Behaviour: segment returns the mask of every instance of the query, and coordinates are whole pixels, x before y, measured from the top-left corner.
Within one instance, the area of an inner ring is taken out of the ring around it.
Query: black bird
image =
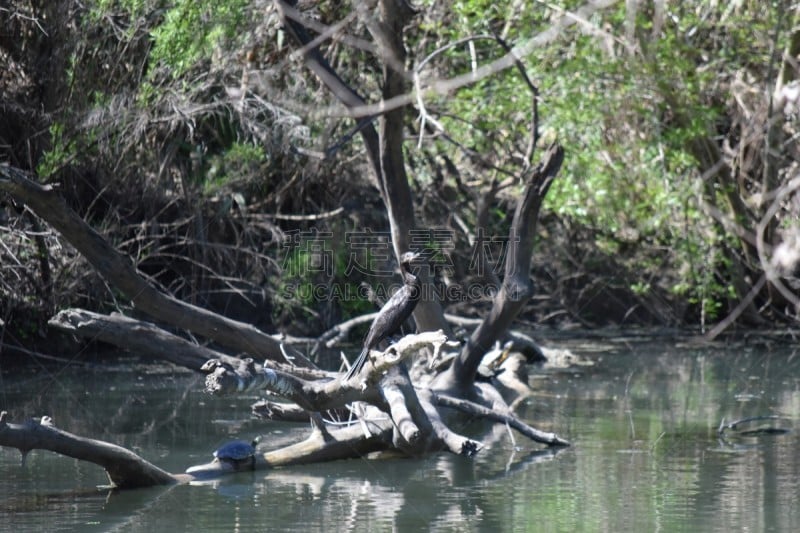
[[[411,272],[411,264],[419,257],[419,253],[407,252],[401,256],[400,265],[404,283],[403,287],[396,291],[381,309],[373,321],[366,337],[362,351],[345,376],[345,380],[349,380],[360,372],[366,362],[370,351],[378,346],[384,339],[400,330],[401,326],[411,315],[420,298],[420,282],[417,276]]]

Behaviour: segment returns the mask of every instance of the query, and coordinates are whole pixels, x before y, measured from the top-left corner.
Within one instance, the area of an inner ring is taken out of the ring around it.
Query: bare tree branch
[[[619,0],[595,0],[586,4],[575,11],[566,11],[545,30],[513,47],[510,52],[492,62],[464,74],[447,79],[436,79],[428,81],[423,87],[423,98],[429,95],[444,95],[451,94],[461,88],[470,86],[497,73],[514,66],[516,61],[529,55],[544,45],[552,42],[560,36],[569,28],[577,24],[596,32],[603,33],[602,29],[588,21],[594,13],[614,5]],[[376,103],[348,107],[346,116],[353,118],[373,117],[414,103],[418,97],[413,91],[402,93]],[[320,110],[318,113],[329,116],[342,116],[341,109]]]
[[[202,346],[197,345],[170,333],[150,323],[130,318],[120,314],[104,315],[83,309],[67,309],[60,312],[48,321],[48,325],[64,332],[104,342],[166,360],[187,368],[199,371],[204,363],[212,358],[221,358],[232,364],[239,360]]]
[[[484,354],[505,332],[519,312],[533,294],[533,289],[530,277],[530,265],[540,207],[551,184],[562,164],[564,155],[563,148],[557,144],[553,144],[548,149],[542,162],[532,172],[523,194],[518,203],[509,233],[509,239],[503,283],[499,292],[494,299],[490,312],[483,322],[473,333],[462,351],[440,383],[447,387],[454,386],[467,387],[474,382],[477,369]]]
[[[41,421],[31,420],[23,424],[13,424],[5,421],[7,414],[4,410],[0,415],[0,445],[19,449],[24,456],[32,449],[44,449],[81,460],[88,461],[99,465],[105,469],[111,482],[116,488],[125,489],[177,483],[179,479],[157,467],[125,448],[109,443],[77,436],[54,427],[49,417],[43,417]]]
[[[308,438],[298,443],[279,449],[256,454],[251,467],[254,470],[262,470],[280,467],[364,456],[370,453],[386,450],[391,447],[392,424],[387,420],[369,422],[370,436],[365,438],[360,426],[355,424],[339,428],[332,428],[326,432],[312,431]],[[231,473],[231,469],[224,463],[215,459],[211,463],[189,467],[186,472],[195,477],[217,476]]]
[[[472,415],[481,416],[500,423],[507,424],[532,440],[552,446],[570,446],[569,442],[561,438],[557,434],[543,432],[534,428],[523,422],[518,418],[509,413],[500,413],[496,410],[489,409],[474,402],[467,400],[453,397],[443,393],[437,393],[434,395],[436,404],[443,406],[453,408]]]

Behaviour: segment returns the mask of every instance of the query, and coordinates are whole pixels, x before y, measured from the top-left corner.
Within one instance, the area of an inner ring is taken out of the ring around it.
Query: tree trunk
[[[438,386],[446,388],[472,386],[480,361],[495,341],[502,337],[518,314],[534,293],[530,274],[530,266],[539,212],[545,196],[563,161],[564,153],[561,145],[553,144],[546,152],[542,163],[534,169],[517,206],[509,233],[508,253],[505,266],[505,276],[499,292],[495,297],[489,314],[474,332],[449,370],[438,381]]]
[[[357,123],[366,148],[366,155],[377,178],[382,199],[387,210],[395,254],[398,259],[405,251],[409,251],[412,232],[415,227],[412,196],[406,173],[403,152],[403,120],[405,108],[401,107],[386,112],[382,118],[380,135],[372,124],[376,116],[358,117]],[[357,92],[345,83],[324,58],[318,46],[308,46],[313,40],[300,21],[300,14],[287,2],[275,0],[284,28],[302,50],[306,65],[343,105],[350,109],[366,106],[366,101]],[[402,40],[402,31],[411,13],[396,5],[401,3],[390,1],[381,2],[382,21],[369,20],[368,25],[383,45],[384,56],[391,65],[384,66],[384,101],[405,92],[403,76],[395,70],[398,64],[402,66],[405,56]],[[422,299],[415,308],[414,317],[418,330],[423,331],[442,329],[449,332],[449,326],[445,320],[441,306],[437,299],[431,297]],[[423,269],[420,275],[422,285],[429,285],[430,274]],[[433,291],[424,291],[432,295]],[[366,16],[371,17],[371,10]]]

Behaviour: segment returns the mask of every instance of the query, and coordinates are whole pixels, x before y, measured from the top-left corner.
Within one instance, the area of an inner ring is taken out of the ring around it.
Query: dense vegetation
[[[442,286],[470,279],[478,228],[484,228],[486,253],[501,257],[503,243],[489,237],[504,234],[520,187],[507,169],[524,164],[530,145],[530,83],[537,88],[542,145],[557,137],[567,150],[565,164],[547,199],[534,271],[538,294],[523,316],[532,322],[559,325],[638,324],[709,327],[729,316],[745,327],[796,318],[790,275],[795,263],[796,115],[792,100],[800,36],[794,29],[797,10],[787,3],[662,2],[608,2],[604,9],[579,14],[577,24],[555,29],[552,21],[583,3],[572,2],[422,2],[407,41],[409,85],[457,77],[503,57],[512,46],[520,49],[529,80],[514,66],[447,93],[424,91],[408,114],[406,152],[419,226],[431,229],[417,238],[440,253],[436,281]],[[354,265],[353,235],[386,234],[387,220],[351,118],[304,68],[279,25],[272,3],[264,0],[62,0],[13,0],[0,10],[0,161],[33,172],[40,181],[56,185],[70,205],[165,289],[183,299],[269,329],[313,335],[342,320],[373,308],[361,283],[380,288],[386,257],[369,253]],[[7,325],[2,343],[25,344],[56,310],[72,305],[108,309],[125,305],[65,242],[9,197],[0,200],[0,319]],[[371,103],[380,100],[381,79],[357,3],[303,2],[298,10],[332,32],[322,41],[327,60]],[[485,305],[479,294],[456,294],[446,303],[451,311],[467,314]],[[330,264],[316,265],[315,245],[321,246]]]

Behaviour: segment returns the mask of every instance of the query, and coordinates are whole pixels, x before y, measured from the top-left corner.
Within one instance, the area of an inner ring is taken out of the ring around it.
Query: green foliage
[[[220,47],[226,40],[235,39],[238,31],[244,24],[245,8],[251,3],[246,0],[227,0],[223,2],[216,0],[178,0],[172,4],[166,12],[162,23],[152,31],[153,43],[150,59],[152,64],[165,66],[169,68],[173,77],[179,77],[200,60],[209,59],[214,51]]]
[[[321,304],[328,305],[332,304],[338,309],[343,319],[351,318],[372,310],[373,305],[367,297],[368,293],[358,276],[358,272],[350,270],[352,260],[349,247],[342,244],[340,232],[344,230],[338,227],[335,234],[317,234],[312,232],[292,244],[283,259],[282,270],[277,289],[278,298],[274,316],[294,312],[299,304],[302,313],[307,319],[313,316],[312,309],[319,308]],[[367,255],[365,268],[376,270],[374,257]]]
[[[160,6],[164,3],[157,0],[94,0],[94,6],[91,6],[91,14],[94,19],[99,19],[103,14],[120,10],[135,18],[143,15],[147,12]]]
[[[77,155],[76,142],[71,138],[65,135],[65,128],[63,124],[57,122],[52,124],[49,129],[51,148],[44,152],[36,170],[41,179],[48,178],[57,172]]]
[[[315,281],[313,273],[319,269],[313,267],[312,255],[308,250],[301,248],[297,248],[288,252],[282,268],[283,271],[280,282],[279,293],[289,299],[296,299],[304,306],[314,305],[313,288]]]
[[[250,4],[247,0],[178,0],[171,2],[160,0],[95,0],[90,12],[90,17],[94,20],[98,20],[107,13],[123,13],[131,20],[153,13],[161,12],[160,22],[151,29],[152,48],[149,56],[150,72],[166,67],[172,79],[178,79],[199,62],[210,59],[215,52],[222,54],[223,49],[231,48],[227,43],[238,39],[245,24]],[[144,102],[150,101],[144,96],[140,96]],[[136,27],[131,23],[130,28]]]
[[[719,248],[722,244],[721,229],[705,222],[707,216],[698,209],[697,179],[704,170],[695,159],[691,147],[696,139],[716,138],[726,128],[729,81],[743,72],[763,78],[770,59],[774,29],[783,13],[775,3],[757,8],[699,1],[667,6],[658,34],[654,34],[652,5],[638,5],[632,34],[629,30],[630,3],[623,2],[594,14],[586,24],[575,24],[552,43],[539,48],[524,60],[541,94],[540,108],[543,138],[557,137],[565,146],[567,156],[560,175],[547,195],[547,207],[564,219],[596,232],[598,245],[612,255],[618,253],[620,236],[635,233],[638,243],[672,250],[672,269],[685,275],[663,278],[663,265],[649,265],[643,255],[627,266],[642,273],[642,279],[632,284],[634,293],[643,293],[657,272],[669,291],[680,293],[703,308],[702,315],[712,317],[730,297],[730,284],[723,281],[729,266]],[[523,80],[510,69],[447,97],[447,117],[442,121],[455,138],[482,153],[502,151],[516,139],[526,139],[530,109]],[[584,2],[534,3],[500,5],[477,0],[453,3],[454,24],[437,29],[446,35],[443,41],[454,41],[467,35],[504,31],[515,45],[550,27],[552,18]],[[503,54],[488,41],[476,41],[472,50],[465,45],[447,51],[448,77],[468,71],[473,60],[482,65]]]
[[[226,187],[248,179],[263,179],[263,168],[270,158],[263,148],[250,143],[234,142],[230,147],[217,154],[212,155],[209,159],[208,169],[201,178],[205,193],[212,193]]]
[[[109,217],[132,227],[137,215],[161,225],[166,205],[203,203],[231,218],[213,228],[232,249],[254,242],[277,247],[271,234],[296,228],[293,222],[260,225],[261,236],[252,242],[253,228],[234,206],[256,206],[264,213],[322,212],[370,194],[363,166],[363,149],[356,137],[324,162],[305,156],[342,137],[353,126],[349,119],[329,116],[318,81],[288,56],[290,50],[273,14],[261,4],[239,0],[89,0],[63,12],[84,15],[81,26],[66,21],[52,38],[53,58],[38,58],[23,70],[36,77],[45,63],[66,74],[61,81],[37,79],[31,86],[62,85],[42,92],[53,100],[29,105],[52,123],[46,143],[38,121],[34,132],[6,137],[34,140],[39,175],[46,179],[71,163],[82,178],[98,181],[80,191],[103,191],[103,199],[81,199]],[[667,297],[690,302],[692,317],[710,320],[743,295],[733,293],[734,279],[746,266],[740,242],[702,209],[705,203],[722,211],[740,183],[707,176],[697,151],[698,141],[723,150],[726,158],[741,148],[746,132],[733,118],[767,116],[756,104],[772,95],[770,84],[792,24],[779,4],[695,1],[663,4],[666,13],[657,18],[653,2],[619,2],[569,27],[522,59],[539,93],[541,147],[557,137],[567,151],[563,169],[550,190],[544,212],[553,214],[594,261],[567,265],[568,269],[630,274],[610,281],[642,299]],[[532,95],[520,73],[512,67],[447,95],[425,94],[426,110],[460,146],[426,134],[421,151],[411,141],[405,146],[418,190],[420,225],[452,227],[455,218],[467,228],[475,226],[475,194],[488,190],[489,183],[519,172],[530,135]],[[460,76],[507,53],[491,36],[500,35],[513,47],[553,27],[553,20],[588,3],[584,0],[497,2],[466,0],[448,3],[425,0],[406,31],[409,69],[434,53],[420,73],[423,80]],[[321,49],[345,81],[374,103],[380,96],[381,68],[372,52],[352,47],[338,38],[324,41]],[[506,228],[522,183],[504,187],[488,210],[488,232],[500,235]],[[316,285],[348,287],[347,257],[336,252],[332,277],[309,272],[290,281],[306,288]],[[350,4],[319,2],[300,9],[323,25],[337,23],[350,14]],[[347,216],[363,225],[385,222],[369,203],[347,208]],[[337,311],[347,315],[372,308],[365,298],[339,299]],[[106,196],[139,198],[147,190],[148,201],[107,211]],[[249,91],[239,107],[229,95],[244,82],[242,57],[247,57]],[[353,18],[339,32],[369,41],[369,30]],[[307,290],[299,302],[313,316],[323,306]],[[33,41],[10,55],[18,59],[43,48]],[[311,151],[288,151],[289,141],[308,141]],[[755,161],[766,152],[764,143],[746,146]],[[311,259],[298,250],[289,262],[300,267]],[[752,231],[752,219],[730,217]],[[796,169],[780,168],[780,177],[796,175]],[[795,157],[788,135],[781,147]],[[7,109],[28,109],[23,99]],[[17,153],[16,161],[29,161],[30,154]],[[330,229],[331,221],[318,221],[321,230]],[[303,135],[286,134],[302,124]],[[761,166],[750,181],[759,185]],[[787,209],[782,220],[796,219]],[[14,122],[29,124],[28,114]],[[462,240],[458,254],[469,248]]]

